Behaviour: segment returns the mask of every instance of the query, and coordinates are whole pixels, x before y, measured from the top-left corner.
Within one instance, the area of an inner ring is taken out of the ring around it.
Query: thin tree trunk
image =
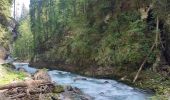
[[[156,48],[158,48],[159,40],[159,19],[157,15],[157,17],[156,21],[157,19],[156,24],[156,39],[155,37]]]
[[[15,20],[15,12],[16,10],[15,7],[16,9],[15,4],[16,4],[15,0],[14,1],[14,10],[13,15]]]
[[[141,71],[147,60],[154,48],[155,46],[157,50],[159,43],[159,19],[157,15],[157,18],[156,21],[157,19],[156,24],[157,22],[156,27],[156,33],[155,42],[151,48],[149,53],[141,65],[133,81],[133,83],[136,81]],[[157,59],[158,59],[158,58],[157,57]]]
[[[140,67],[133,80],[133,82],[134,84],[137,79],[141,71],[147,60],[149,56],[153,50],[155,46],[155,43],[154,43],[151,48],[149,53],[145,59],[144,60]]]

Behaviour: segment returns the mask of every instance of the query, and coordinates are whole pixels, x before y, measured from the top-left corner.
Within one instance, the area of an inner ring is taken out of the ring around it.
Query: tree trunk
[[[158,46],[160,42],[159,35],[159,18],[157,15],[156,26],[156,31],[155,42],[151,48],[149,53],[141,65],[133,81],[134,84],[137,79],[141,71],[147,60],[154,48],[155,46],[157,50],[158,48],[159,50]],[[155,70],[157,65],[159,65],[157,63],[159,63],[160,59],[160,54],[157,54],[156,62],[155,61],[156,66],[152,68]]]
[[[158,48],[159,42],[159,19],[157,15],[156,24],[156,39],[155,37],[156,48]]]
[[[154,43],[151,48],[149,54],[147,56],[144,60],[139,69],[134,78],[133,82],[134,84],[137,79],[141,71],[147,60],[149,56],[153,50],[155,46],[155,43]]]

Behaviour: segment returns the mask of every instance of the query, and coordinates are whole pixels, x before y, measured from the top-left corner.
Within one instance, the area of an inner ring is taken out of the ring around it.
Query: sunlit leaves
[[[0,3],[0,46],[5,46],[3,47],[8,48],[9,38],[10,37],[7,30],[7,27],[10,15],[10,9],[12,1],[13,0],[1,0]]]
[[[34,38],[35,48],[36,55],[40,55],[43,56],[43,60],[51,61],[55,61],[61,60],[67,63],[79,64],[80,65],[85,65],[93,63],[97,64],[99,66],[106,66],[119,65],[123,66],[123,64],[135,65],[140,63],[149,51],[153,41],[153,33],[147,34],[147,29],[145,21],[141,20],[140,15],[137,8],[143,4],[149,4],[147,0],[142,2],[141,4],[136,4],[137,2],[136,0],[127,2],[116,0],[117,1],[109,0],[48,0],[42,0],[43,5],[36,4],[36,1],[32,1],[31,10],[31,16],[32,30]],[[121,10],[122,5],[126,6],[130,8],[133,6],[133,9]],[[41,5],[41,13],[37,12]],[[130,6],[127,5],[130,3]],[[52,4],[49,2],[53,2]]]
[[[33,43],[34,45],[33,41],[33,37],[30,27],[30,20],[28,15],[25,19],[20,22],[19,31],[20,35],[18,39],[15,41],[14,45],[14,49],[13,54],[14,56],[24,60],[32,59],[31,58],[33,55]]]

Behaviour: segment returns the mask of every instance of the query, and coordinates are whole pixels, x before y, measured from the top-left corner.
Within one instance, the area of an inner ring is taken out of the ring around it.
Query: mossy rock
[[[53,91],[53,93],[59,93],[64,92],[64,87],[60,85],[56,85]]]

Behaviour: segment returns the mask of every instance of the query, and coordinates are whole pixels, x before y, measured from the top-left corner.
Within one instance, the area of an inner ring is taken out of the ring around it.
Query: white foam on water
[[[74,74],[69,73],[71,72],[67,72],[61,71],[53,70],[48,72],[52,79],[52,81],[54,81],[59,84],[64,85],[70,85],[74,87],[80,88],[83,92],[93,97],[94,97],[95,100],[148,100],[149,95],[138,90],[133,88],[126,85],[113,80],[100,79],[90,78],[89,78]],[[14,63],[14,64],[16,67],[16,69],[20,67],[26,68],[24,69],[30,73],[34,73],[37,69],[29,67],[28,64],[29,63]]]

